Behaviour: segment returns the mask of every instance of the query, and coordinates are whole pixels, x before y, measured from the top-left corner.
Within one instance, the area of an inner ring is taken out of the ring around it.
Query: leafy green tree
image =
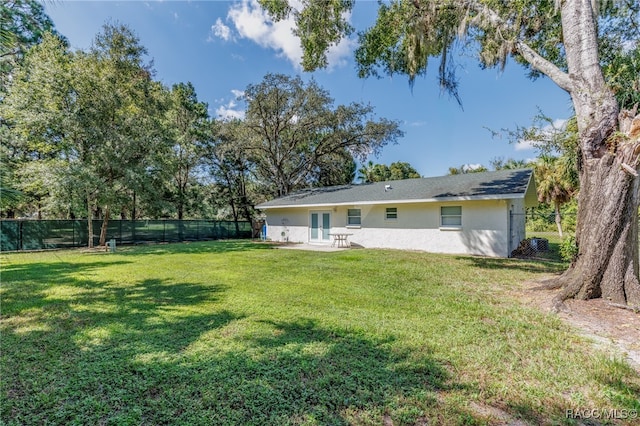
[[[501,157],[497,157],[490,161],[490,165],[493,170],[509,170],[527,168],[531,167],[532,165],[531,163],[525,160],[516,160],[512,158],[505,159]]]
[[[69,100],[71,56],[66,49],[65,42],[51,33],[47,33],[40,44],[33,47],[26,53],[23,61],[15,68],[11,86],[0,106],[1,128],[3,135],[3,166],[9,169],[7,175],[11,177],[12,188],[25,190],[20,205],[13,205],[22,209],[35,205],[41,217],[41,209],[37,205],[47,204],[51,187],[36,170],[47,170],[53,161],[62,157],[69,158],[69,151],[65,141],[65,124],[71,112]]]
[[[477,49],[479,63],[485,67],[504,67],[509,56],[524,66],[531,77],[546,76],[571,96],[576,118],[578,134],[580,193],[576,238],[578,249],[576,260],[555,283],[563,288],[556,301],[558,307],[567,298],[584,299],[606,297],[616,302],[640,305],[640,289],[638,251],[638,172],[640,161],[639,116],[633,106],[638,92],[630,82],[636,82],[640,73],[640,64],[635,60],[639,50],[637,31],[640,14],[640,3],[631,1],[618,2],[581,0],[510,2],[490,0],[394,0],[380,4],[376,24],[359,35],[360,45],[355,54],[360,76],[405,73],[413,84],[416,76],[426,73],[429,58],[440,56],[438,75],[442,88],[460,100],[453,56],[455,47],[461,45],[468,49]],[[262,0],[261,4],[278,19],[291,12],[297,22],[302,41],[304,69],[310,70],[326,64],[326,48],[352,32],[346,17],[354,1],[331,2],[331,13],[319,13],[318,8],[325,2],[311,0],[303,3],[301,10],[292,10],[287,0]]]
[[[64,166],[63,160],[58,159],[44,159],[25,162],[15,175],[16,183],[21,194],[23,195],[22,200],[27,205],[22,207],[24,210],[35,211],[37,220],[43,219],[44,211],[51,212],[54,201],[52,191],[56,183],[56,176],[55,171]]]
[[[251,176],[254,166],[248,157],[246,146],[247,142],[246,135],[247,130],[243,122],[237,120],[223,122],[212,122],[210,126],[210,135],[209,142],[204,152],[204,156],[209,172],[215,183],[213,187],[219,207],[229,206],[231,215],[236,227],[236,232],[240,232],[239,223],[241,217],[249,221],[253,220],[255,213],[253,198],[256,194],[255,184]]]
[[[11,218],[14,217],[15,206],[18,204],[23,197],[23,193],[12,186],[13,180],[10,176],[10,169],[3,167],[0,171],[0,212],[8,212],[7,217]],[[4,161],[3,164],[7,164]]]
[[[389,166],[388,166],[384,164],[375,164],[373,168],[373,182],[380,182],[391,179],[390,178],[390,171]]]
[[[514,131],[507,131],[508,137],[514,142],[526,140],[533,144],[539,154],[538,160],[532,164],[520,161],[496,159],[491,162],[496,169],[524,166],[534,168],[538,195],[538,199],[542,204],[537,209],[539,213],[549,208],[554,212],[556,226],[561,237],[563,235],[562,222],[563,217],[562,213],[563,205],[574,199],[578,193],[579,181],[577,165],[579,157],[578,152],[578,144],[577,123],[575,117],[567,121],[565,125],[556,127],[553,119],[540,112],[533,120],[533,126],[525,128],[519,128]]]
[[[182,220],[193,194],[190,187],[198,185],[195,174],[202,161],[202,150],[208,124],[207,104],[199,101],[195,89],[191,83],[181,83],[173,86],[170,95],[170,105],[167,112],[168,126],[171,136],[172,148],[168,166],[171,173],[172,200],[176,207],[178,219]]]
[[[510,158],[506,160],[503,158],[495,158],[489,162],[493,170],[516,169],[532,167],[533,165],[524,160],[517,160]],[[449,167],[448,174],[451,175],[474,173],[479,173],[489,171],[489,169],[483,165],[472,165],[467,164],[457,167]],[[523,129],[519,130],[523,132]],[[513,132],[514,134],[519,132]]]
[[[486,167],[482,165],[465,165],[467,164],[456,167],[449,167],[448,174],[453,175],[473,173],[479,173],[489,171]]]
[[[53,21],[45,14],[42,2],[35,0],[5,0],[0,5],[0,94],[4,91],[11,71],[29,48],[39,43],[45,34],[54,30]]]
[[[373,161],[369,160],[367,163],[362,165],[360,169],[358,169],[358,179],[363,183],[369,183],[374,182],[374,169],[375,165]]]
[[[561,206],[570,201],[577,190],[571,179],[571,164],[566,159],[566,157],[552,157],[543,155],[535,165],[536,189],[537,187],[538,201],[554,205],[555,220],[559,235],[563,237],[561,209]]]
[[[406,162],[392,162],[389,167],[390,173],[389,180],[399,180],[408,179],[421,178],[421,176],[415,168]]]
[[[420,178],[421,176],[413,166],[406,162],[394,162],[388,166],[384,164],[374,164],[371,160],[367,164],[363,165],[359,172],[360,174],[359,179],[364,183],[379,182],[391,180],[398,180]]]
[[[111,213],[126,201],[126,188],[146,173],[149,157],[166,143],[162,125],[162,85],[151,80],[152,70],[144,61],[146,50],[140,43],[138,38],[127,26],[107,23],[96,37],[93,46],[87,54],[78,53],[74,62],[74,87],[76,98],[76,108],[81,113],[74,115],[76,135],[74,147],[79,160],[77,166],[82,168],[83,184],[87,197],[89,210],[96,211],[99,207],[104,218],[100,235],[100,245],[105,244],[107,226]]]
[[[103,224],[100,235],[101,244],[105,243],[107,225],[112,211],[127,203],[128,193],[153,168],[149,161],[151,154],[163,150],[165,141],[161,120],[164,110],[162,104],[162,85],[151,80],[151,70],[143,61],[145,50],[133,33],[125,26],[105,25],[103,32],[97,35],[93,47],[87,52],[69,53],[63,41],[51,34],[44,36],[42,43],[32,48],[16,69],[14,79],[0,108],[0,115],[4,117],[10,130],[16,137],[16,153],[27,170],[39,162],[45,166],[47,161],[61,160],[54,169],[65,188],[71,188],[70,198],[83,197],[91,234],[93,236],[92,219],[99,211],[103,216]],[[36,201],[46,195],[35,191],[51,191],[50,185],[43,185],[35,178],[26,183],[39,185],[31,190]]]
[[[333,154],[325,156],[319,160],[317,169],[311,175],[311,180],[310,184],[322,187],[340,185],[346,185],[354,182],[356,171],[356,163],[351,154],[345,148]]]
[[[11,218],[15,217],[17,207],[22,196],[20,192],[16,187],[15,182],[16,158],[13,147],[15,144],[13,140],[15,136],[6,125],[0,124],[0,139],[2,142],[0,145],[0,179],[0,217],[6,217]]]
[[[312,81],[306,84],[300,78],[277,74],[267,74],[261,83],[249,85],[245,91],[244,96],[248,104],[245,121],[249,143],[247,148],[255,165],[255,173],[261,181],[270,183],[272,195],[283,196],[294,190],[308,186],[314,173],[326,158],[346,152],[362,160],[372,153],[377,153],[387,143],[394,141],[403,134],[396,121],[383,119],[373,120],[373,107],[356,103],[334,107],[328,92]]]

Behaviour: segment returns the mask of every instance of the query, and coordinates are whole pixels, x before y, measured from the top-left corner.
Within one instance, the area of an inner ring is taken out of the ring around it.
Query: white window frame
[[[351,209],[347,209],[347,227],[350,228],[360,228],[362,224],[362,214],[361,209],[357,208],[353,208]],[[353,219],[357,219],[357,223],[351,223],[352,218]],[[351,213],[357,211],[357,215],[355,214],[352,215]]]
[[[440,206],[440,229],[452,229],[456,230],[462,228],[462,206]],[[443,210],[446,209],[455,209],[455,208],[459,209],[459,214],[455,214],[449,213],[445,214]],[[453,218],[457,218],[457,223],[444,223],[447,222],[451,222],[451,219],[455,219]]]

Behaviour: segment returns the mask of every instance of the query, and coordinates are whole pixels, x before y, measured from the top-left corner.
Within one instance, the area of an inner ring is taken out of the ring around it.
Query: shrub
[[[570,235],[565,237],[560,244],[559,249],[561,258],[565,261],[572,262],[574,261],[578,253],[578,248],[576,242],[575,235]]]

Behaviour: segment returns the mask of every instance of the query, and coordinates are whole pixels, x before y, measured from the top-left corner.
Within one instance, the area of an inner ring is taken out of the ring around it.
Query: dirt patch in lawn
[[[598,346],[628,361],[630,365],[640,372],[640,313],[612,306],[607,300],[600,299],[586,300],[566,300],[565,309],[557,313],[559,318],[580,330],[584,335],[592,340]],[[530,282],[524,282],[521,289],[513,291],[513,295],[520,300],[530,306],[536,306],[545,312],[550,312],[553,305],[552,301],[560,290],[539,289],[540,283]]]

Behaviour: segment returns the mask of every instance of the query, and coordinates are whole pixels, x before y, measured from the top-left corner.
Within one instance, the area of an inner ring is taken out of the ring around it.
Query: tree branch
[[[570,93],[575,89],[572,81],[568,74],[564,72],[555,65],[543,57],[525,43],[521,41],[517,41],[515,47],[518,52],[533,67],[547,76],[561,88]]]
[[[14,56],[18,55],[19,51],[18,49],[14,50],[8,51],[7,52],[0,54],[0,58],[3,58],[9,56]]]
[[[534,68],[547,76],[565,91],[570,92],[574,89],[572,81],[568,74],[546,59],[528,45],[524,41],[515,39],[514,47],[521,56]],[[496,11],[481,3],[477,0],[466,0],[466,6],[477,13],[479,18],[485,20],[492,26],[505,31],[512,29],[509,23],[499,16]]]

